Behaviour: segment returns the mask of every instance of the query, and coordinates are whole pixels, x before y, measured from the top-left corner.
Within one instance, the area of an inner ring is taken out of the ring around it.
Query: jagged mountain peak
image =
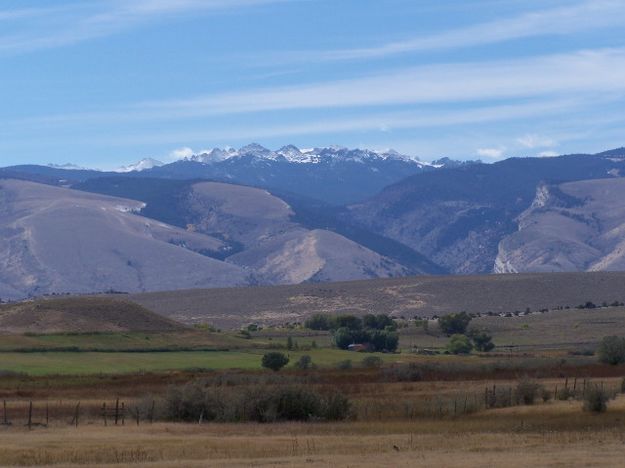
[[[404,161],[408,163],[414,163],[418,165],[429,165],[426,163],[422,163],[418,158],[406,155],[392,149],[379,151],[358,148],[352,149],[342,146],[334,145],[323,147],[308,148],[303,150],[292,144],[286,145],[275,151],[269,149],[257,143],[252,143],[237,150],[230,148],[221,149],[217,148],[190,156],[184,160],[209,164],[218,163],[232,158],[244,156],[267,160],[304,164],[318,163],[323,161],[327,162],[348,161],[356,162],[392,160]]]

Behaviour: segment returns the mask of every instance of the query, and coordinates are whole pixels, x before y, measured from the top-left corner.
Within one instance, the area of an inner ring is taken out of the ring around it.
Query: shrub
[[[523,378],[518,382],[515,393],[517,398],[517,401],[525,405],[533,405],[539,394],[542,396],[543,392],[543,388],[540,384],[528,378]]]
[[[597,385],[592,385],[588,388],[587,388],[584,394],[584,402],[583,406],[584,410],[598,413],[606,411],[607,407],[607,403],[611,397],[608,392],[601,387]]]
[[[270,352],[263,355],[261,363],[262,367],[270,369],[274,371],[278,371],[286,365],[288,364],[289,360],[287,356],[282,353],[278,352]]]
[[[295,367],[301,370],[305,370],[309,369],[313,366],[312,362],[312,358],[308,355],[302,355],[299,359],[295,364]]]
[[[460,313],[455,313],[449,314],[438,319],[438,323],[441,330],[444,333],[448,336],[455,334],[464,334],[472,318],[465,311]]]
[[[343,420],[349,417],[351,406],[349,399],[345,395],[338,392],[332,392],[326,396],[322,403],[323,403],[323,414],[325,419],[330,420]]]
[[[340,370],[347,370],[352,368],[353,367],[352,362],[351,360],[345,360],[337,363],[336,367]]]
[[[543,388],[542,391],[542,399],[545,403],[551,400],[552,396],[552,394],[547,388]]]
[[[603,338],[598,348],[598,354],[601,362],[613,365],[622,364],[625,360],[625,338],[614,336],[609,336]]]
[[[384,374],[388,381],[408,382],[414,382],[421,381],[423,377],[423,374],[419,366],[415,363],[410,363],[403,365],[397,365],[389,368],[385,370]]]
[[[171,387],[164,398],[158,402],[159,413],[165,420],[182,421],[212,421],[227,422],[246,421],[269,422],[284,420],[295,420],[306,421],[312,419],[340,420],[349,417],[350,403],[347,397],[335,391],[323,392],[303,386],[279,386],[261,387],[245,390],[231,388],[226,392],[217,388],[204,386],[198,382],[193,382],[181,387]],[[143,404],[143,408],[151,403],[147,403]]]
[[[470,340],[467,336],[460,334],[454,334],[451,339],[447,346],[448,351],[453,354],[466,354],[470,353],[473,348],[473,346]]]
[[[381,358],[377,356],[366,356],[362,361],[362,366],[366,368],[378,368],[382,366],[383,362]]]
[[[565,387],[557,391],[559,392],[556,394],[558,400],[563,401],[567,401],[575,397],[575,392],[569,387]]]

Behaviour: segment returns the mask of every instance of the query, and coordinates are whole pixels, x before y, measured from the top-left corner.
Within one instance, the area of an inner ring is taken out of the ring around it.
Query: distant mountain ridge
[[[166,164],[151,157],[109,172],[74,167],[25,165],[0,168],[0,178],[3,173],[18,178],[62,185],[71,185],[95,178],[123,174],[128,177],[144,177],[174,179],[201,179],[230,182],[297,194],[320,200],[337,206],[361,201],[376,194],[386,186],[414,174],[454,166],[474,163],[462,163],[445,158],[434,164],[423,162],[414,157],[401,154],[393,150],[376,151],[365,149],[351,149],[339,146],[322,147],[302,150],[293,145],[287,145],[274,151],[255,143],[238,148],[216,148]]]
[[[499,272],[501,267],[495,267],[500,243],[520,229],[519,216],[534,203],[537,189],[541,184],[556,185],[577,181],[620,178],[625,175],[625,150],[620,148],[593,155],[572,155],[549,158],[512,158],[492,164],[480,164],[414,175],[388,187],[367,201],[350,206],[351,218],[374,232],[406,245],[453,273],[462,274]],[[625,198],[625,185],[612,190],[611,199]],[[536,271],[524,267],[522,263],[504,271]],[[571,271],[569,267],[562,271]]]
[[[546,158],[512,158],[488,165],[477,161],[460,162],[445,158],[427,164],[392,151],[376,151],[333,147],[302,150],[289,144],[275,151],[253,144],[238,148],[212,149],[163,166],[148,160],[125,173],[28,165],[0,169],[0,178],[73,188],[61,198],[67,202],[62,215],[75,226],[99,225],[104,234],[121,221],[126,227],[122,232],[127,245],[145,241],[155,253],[143,258],[146,262],[163,250],[173,259],[177,254],[206,271],[194,284],[205,286],[298,283],[425,274],[472,274],[550,271],[625,270],[625,148],[618,148],[593,155],[577,154]],[[5,226],[0,244],[6,268],[15,268],[20,243],[33,226],[26,224],[17,236],[14,226]],[[121,214],[102,201],[79,214],[73,207],[82,205],[78,191],[122,198],[136,208]],[[39,270],[33,256],[22,257],[33,284],[32,293],[47,291],[46,284],[56,284]],[[51,227],[37,230],[40,244],[51,242],[58,218],[49,214],[45,219]],[[132,290],[157,290],[161,278],[149,276],[150,267]],[[14,297],[25,285],[0,281],[0,296]],[[36,216],[24,218],[24,224],[39,220],[48,209],[58,209],[43,196]],[[129,275],[135,268],[130,249],[122,251],[120,269]],[[73,282],[64,279],[56,289],[85,280],[94,264],[87,263]],[[11,191],[0,191],[0,206],[12,213]],[[70,243],[56,260],[65,262],[73,256]],[[101,258],[115,266],[119,260],[105,252]],[[165,232],[176,232],[173,243],[162,237]],[[181,287],[189,287],[186,279],[175,279]],[[123,258],[129,258],[133,266],[123,264]],[[85,239],[85,246],[98,237]]]

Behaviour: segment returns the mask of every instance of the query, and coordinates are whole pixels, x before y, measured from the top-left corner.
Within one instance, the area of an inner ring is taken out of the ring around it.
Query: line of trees
[[[347,349],[352,344],[361,344],[366,345],[368,351],[391,352],[396,351],[399,341],[396,324],[392,318],[384,314],[367,314],[361,318],[353,315],[314,314],[305,321],[305,327],[314,330],[332,331],[335,345],[341,349]]]

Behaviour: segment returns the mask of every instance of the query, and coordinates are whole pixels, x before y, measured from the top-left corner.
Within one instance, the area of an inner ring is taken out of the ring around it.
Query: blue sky
[[[304,147],[338,144],[351,147],[390,148],[428,160],[444,156],[493,161],[509,156],[529,156],[598,151],[625,145],[625,0],[563,1],[504,0],[449,1],[383,0],[0,0],[0,166],[27,163],[75,163],[89,167],[112,168],[149,156],[166,161],[214,146],[240,146],[254,141],[274,149],[289,143]]]

